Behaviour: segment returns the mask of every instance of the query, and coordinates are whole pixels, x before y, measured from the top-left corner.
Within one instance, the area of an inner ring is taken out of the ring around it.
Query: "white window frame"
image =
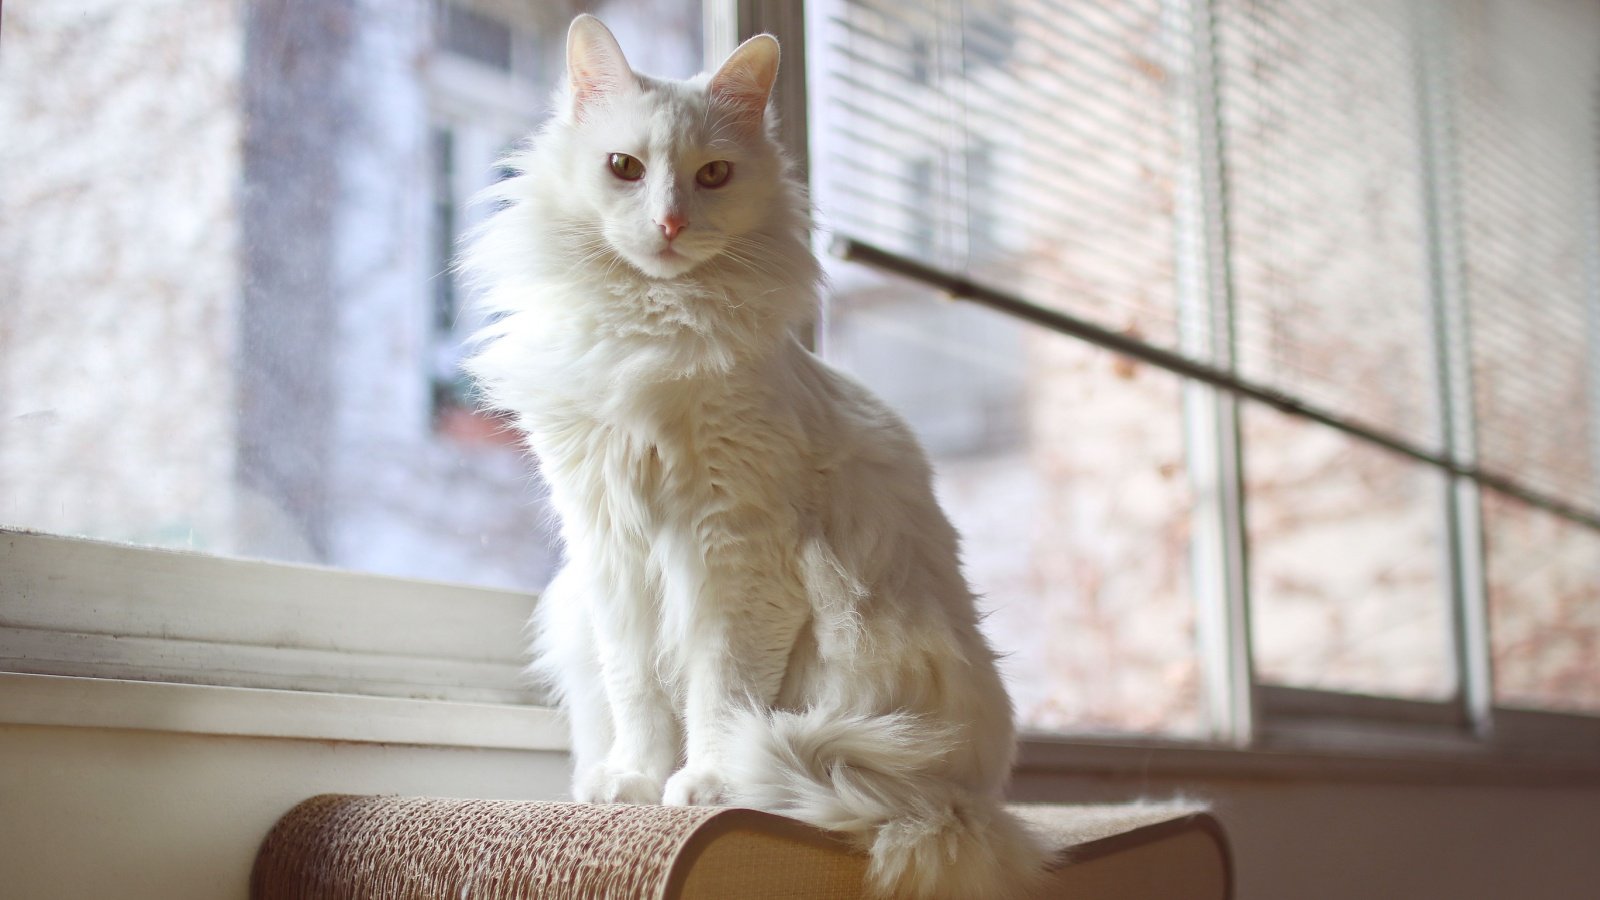
[[[558,720],[522,674],[533,595],[304,566],[223,558],[0,528],[0,721],[27,724],[74,724],[546,750],[566,747]],[[1238,446],[1237,398],[1199,384],[1185,396],[1187,426],[1205,452],[1189,462],[1207,500],[1196,514],[1199,636],[1212,733],[1208,741],[1029,735],[1022,741],[1021,770],[1198,775],[1276,774],[1462,782],[1568,783],[1600,777],[1600,718],[1495,708],[1490,700],[1480,568],[1467,565],[1456,589],[1463,690],[1453,704],[1420,703],[1261,685],[1251,672]],[[777,92],[785,142],[803,165],[806,143],[803,3],[768,4],[745,0],[706,0],[706,56],[716,60],[748,35],[770,30],[783,36],[785,57]],[[1193,273],[1186,316],[1226,317],[1225,260],[1211,247],[1206,271]],[[1216,140],[1199,119],[1193,136],[1192,201],[1201,204],[1222,183]],[[1459,550],[1476,546],[1475,494],[1459,482],[1450,501]],[[1442,341],[1449,337],[1451,296],[1436,297]],[[165,711],[176,703],[201,711],[175,725]],[[1199,16],[1197,35],[1210,33],[1204,3]],[[1196,104],[1214,102],[1200,78]],[[1461,391],[1460,378],[1446,377],[1446,390]],[[1443,349],[1442,373],[1456,372]]]
[[[543,699],[524,677],[525,629],[535,597],[517,592],[373,575],[329,568],[245,560],[20,531],[0,530],[0,669],[7,672],[480,703],[531,704]]]

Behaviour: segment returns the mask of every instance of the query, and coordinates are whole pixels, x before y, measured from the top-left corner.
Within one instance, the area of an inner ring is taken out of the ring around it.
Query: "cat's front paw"
[[[662,802],[663,790],[661,781],[641,772],[617,770],[603,764],[590,767],[575,780],[573,794],[579,802],[610,804],[635,804],[639,805],[658,804]]]
[[[709,769],[685,768],[672,775],[666,782],[662,802],[667,805],[682,806],[713,806],[726,805],[728,801],[728,786],[720,775]]]

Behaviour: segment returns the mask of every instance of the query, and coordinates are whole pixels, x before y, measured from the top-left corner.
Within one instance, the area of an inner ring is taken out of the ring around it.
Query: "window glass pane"
[[[1218,0],[1216,18],[1238,358],[1241,375],[1342,416],[1373,424],[1418,442],[1434,442],[1440,429],[1434,390],[1423,177],[1423,133],[1411,32],[1412,5],[1388,0],[1290,0],[1276,3]]]
[[[815,191],[837,232],[1159,344],[1176,345],[1179,238],[1173,214],[1181,178],[1181,101],[1188,87],[1182,56],[1186,18],[1165,0],[1124,0],[1115,4],[1032,2],[893,2],[889,0],[811,0],[808,5]]]
[[[947,303],[920,289],[840,266],[823,338],[825,358],[857,376],[908,419],[933,458],[940,501],[963,535],[964,565],[977,591],[1024,727],[1042,730],[1150,732],[1198,736],[1204,732],[1189,564],[1190,491],[1185,468],[1179,378],[975,306]]]
[[[1257,673],[1263,681],[1291,686],[1441,700],[1454,690],[1448,608],[1442,478],[1435,470],[1349,438],[1331,429],[1252,404],[1244,406],[1243,422],[1253,643]]]
[[[1193,243],[1179,233],[1178,208],[1193,204],[1183,172],[1187,18],[1162,0],[1117,4],[901,2],[818,0],[807,4],[812,182],[825,228],[1155,343],[1177,345],[1178,283],[1193,266]],[[909,419],[933,457],[941,500],[964,537],[964,563],[984,606],[1024,727],[1051,730],[1205,734],[1189,567],[1190,492],[1184,454],[1180,379],[982,308],[941,302],[927,292],[840,264],[822,338],[823,355],[862,379]]]
[[[529,467],[498,421],[476,412],[458,371],[462,339],[478,325],[447,266],[457,236],[486,213],[467,199],[498,176],[495,159],[541,120],[563,65],[566,25],[579,10],[602,14],[642,71],[682,77],[702,67],[699,0],[507,3],[496,0],[308,0],[121,3],[61,0],[4,4],[0,26],[0,446],[0,524],[93,537],[520,588],[541,586],[554,560],[553,537]]]
[[[1460,201],[1464,291],[1468,309],[1479,462],[1486,468],[1570,504],[1600,513],[1600,256],[1600,4],[1537,0],[1460,0],[1452,20],[1458,42],[1449,71],[1459,135],[1456,180]]]
[[[1600,532],[1488,490],[1482,495],[1495,700],[1502,705],[1600,714]]]

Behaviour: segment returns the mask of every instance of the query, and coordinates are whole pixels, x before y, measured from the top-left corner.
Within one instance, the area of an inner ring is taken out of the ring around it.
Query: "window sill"
[[[1034,735],[1021,740],[1016,771],[1018,780],[1080,775],[1175,782],[1205,780],[1479,786],[1544,787],[1600,786],[1600,758],[1532,758],[1484,749],[1420,750],[1399,749],[1378,743],[1329,749],[1314,740],[1287,735],[1264,746],[1248,748],[1137,738],[1092,739]]]
[[[11,530],[0,527],[0,671],[116,680],[185,683],[297,693],[418,698],[495,706],[533,705],[539,697],[526,682],[524,628],[534,604],[532,595],[306,566],[238,559]]]
[[[522,681],[523,629],[533,597],[505,592],[125,546],[0,529],[0,671],[0,710],[0,723],[141,730],[290,739],[565,752],[568,747],[564,724]],[[1022,741],[1018,779],[1077,776],[1168,780],[1258,779],[1436,784],[1489,783],[1553,786],[1600,784],[1600,719],[1553,721],[1549,715],[1496,713],[1496,742],[1446,740],[1394,726],[1265,729],[1258,747],[1243,749],[1199,742],[1123,737],[1033,735]]]
[[[561,752],[568,748],[565,723],[556,711],[543,707],[479,703],[62,676],[0,673],[0,724],[137,730],[225,736]]]
[[[565,724],[558,712],[545,707],[474,703],[59,676],[0,673],[0,724],[115,729],[222,736],[510,750],[563,753],[569,748]],[[1557,763],[1465,754],[1330,753],[1289,748],[1241,749],[1157,740],[1051,737],[1034,735],[1021,741],[1017,780],[1035,785],[1040,778],[1083,777],[1169,781],[1291,781],[1473,786],[1560,787],[1600,785],[1600,761]]]

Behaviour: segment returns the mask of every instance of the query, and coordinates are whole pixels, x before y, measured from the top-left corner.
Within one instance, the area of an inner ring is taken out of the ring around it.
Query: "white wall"
[[[0,726],[0,898],[7,900],[189,900],[244,900],[248,895],[248,877],[257,846],[275,820],[298,801],[321,792],[349,792],[557,800],[567,784],[564,754],[224,736],[75,727]]]
[[[1211,782],[1032,777],[1016,785],[1032,798],[1083,802],[1181,794],[1209,799],[1227,832],[1236,865],[1236,900],[1572,900],[1593,895],[1600,882],[1600,781],[1573,787],[1468,786],[1302,780],[1224,780]]]
[[[563,754],[204,735],[86,727],[0,726],[0,896],[8,900],[246,898],[248,872],[259,840],[280,814],[303,797],[322,792],[372,792],[447,796],[558,799],[565,787]],[[1240,900],[1311,900],[1351,898],[1570,900],[1600,883],[1600,786],[1568,789],[1234,780],[1181,786],[1186,793],[1211,797],[1234,845]],[[1029,776],[1017,786],[1034,799],[1097,800],[1170,795],[1179,785],[1147,779]]]

